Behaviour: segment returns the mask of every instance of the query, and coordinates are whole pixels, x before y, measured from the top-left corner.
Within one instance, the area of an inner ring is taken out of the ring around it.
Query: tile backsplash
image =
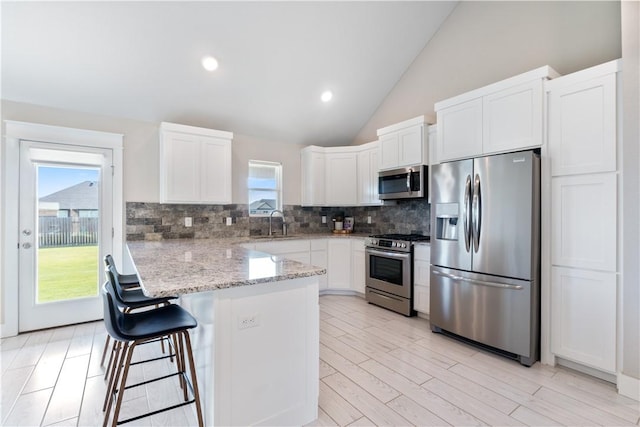
[[[186,238],[245,237],[269,234],[269,217],[250,217],[247,204],[215,205],[163,204],[156,203],[126,202],[126,240],[156,240]],[[358,233],[374,234],[389,233],[414,233],[430,235],[430,207],[427,200],[399,200],[396,205],[380,206],[335,208],[331,207],[304,207],[297,205],[285,205],[283,209],[289,234],[296,235],[329,232],[332,218],[337,215],[354,217],[354,231]],[[282,218],[273,216],[273,231],[282,232]],[[192,227],[185,227],[185,218],[191,218]],[[322,216],[326,216],[327,224],[322,223]],[[231,218],[232,224],[227,226],[227,218]],[[371,216],[371,223],[366,222]]]

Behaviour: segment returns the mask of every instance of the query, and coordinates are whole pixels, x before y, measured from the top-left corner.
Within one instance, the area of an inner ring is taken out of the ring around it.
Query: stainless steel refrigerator
[[[449,333],[489,347],[518,360],[524,365],[529,366],[539,359],[540,321],[540,157],[535,151],[523,151],[439,164],[432,167],[431,254],[430,291],[430,323],[433,331]]]

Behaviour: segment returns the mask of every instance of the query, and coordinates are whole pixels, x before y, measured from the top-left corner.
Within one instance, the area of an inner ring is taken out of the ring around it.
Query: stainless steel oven
[[[413,241],[427,241],[428,237],[420,235],[383,235],[371,236],[365,241],[366,291],[365,295],[368,302],[372,303],[408,316],[416,315],[413,309]]]

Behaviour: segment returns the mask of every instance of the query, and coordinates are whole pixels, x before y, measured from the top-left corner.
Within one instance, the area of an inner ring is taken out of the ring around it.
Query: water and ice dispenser
[[[451,240],[458,241],[459,203],[441,203],[435,205],[436,224],[435,237],[440,240]]]

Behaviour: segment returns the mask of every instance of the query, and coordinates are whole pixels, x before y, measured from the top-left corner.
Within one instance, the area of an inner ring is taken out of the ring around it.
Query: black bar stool
[[[154,306],[169,305],[171,300],[177,299],[176,296],[157,298],[150,298],[144,295],[143,291],[139,286],[139,282],[136,282],[136,285],[125,288],[120,282],[119,278],[123,276],[117,272],[115,265],[109,265],[106,269],[107,278],[116,293],[118,304],[122,310],[128,312],[132,310]],[[103,366],[110,341],[110,337],[108,334],[104,346],[101,361],[101,366]],[[112,364],[113,354],[112,352],[108,366]],[[114,261],[109,254],[105,258],[105,264],[107,264],[107,257]],[[137,281],[137,275],[135,275]]]
[[[111,254],[107,254],[104,258],[105,268],[108,269],[112,266],[114,268],[120,285],[124,288],[135,288],[140,287],[139,280],[137,274],[122,274],[118,273],[115,263]]]
[[[113,426],[129,422],[187,405],[195,403],[199,427],[204,425],[189,331],[197,326],[197,321],[189,312],[177,305],[171,304],[139,312],[129,313],[119,310],[116,304],[116,292],[108,281],[103,287],[104,320],[107,331],[117,344],[116,361],[113,365],[105,398],[103,427],[107,427],[113,402],[116,401],[111,424]],[[176,375],[180,377],[180,385],[183,390],[184,401],[167,407],[118,421],[124,393],[128,389],[166,379]],[[152,362],[175,355],[177,372],[148,380],[141,383],[126,385],[130,367],[135,364]],[[170,355],[132,363],[133,353],[139,345],[150,343],[165,339],[173,344]],[[185,355],[188,359],[190,378],[187,374]],[[188,399],[190,389],[192,398]]]

